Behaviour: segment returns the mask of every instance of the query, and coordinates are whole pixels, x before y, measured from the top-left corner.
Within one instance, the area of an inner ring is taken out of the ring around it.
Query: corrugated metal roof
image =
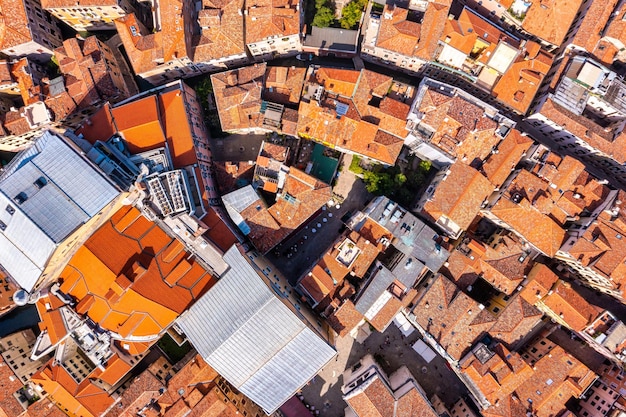
[[[364,315],[377,301],[380,297],[395,280],[397,278],[386,268],[381,266],[374,275],[367,287],[362,293],[355,304],[355,309]]]
[[[335,355],[334,349],[307,327],[270,289],[235,246],[223,256],[230,268],[214,287],[178,319],[178,323],[194,346],[211,366],[237,388],[268,412],[273,412],[319,372],[322,367]]]
[[[0,263],[25,290],[30,291],[39,277],[55,247],[86,221],[95,215],[120,193],[99,171],[94,168],[70,146],[54,133],[46,131],[34,143],[29,149],[17,155],[0,178],[0,220],[5,226],[0,232]]]

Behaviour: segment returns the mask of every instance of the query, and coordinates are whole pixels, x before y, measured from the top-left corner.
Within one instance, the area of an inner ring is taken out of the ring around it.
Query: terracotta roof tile
[[[278,37],[288,36],[298,34],[300,29],[300,14],[298,11],[298,3],[293,0],[255,0],[246,2],[246,21],[245,25],[246,31],[246,43],[251,44],[261,41],[273,36]]]
[[[609,129],[605,129],[584,116],[579,116],[571,112],[548,98],[542,107],[539,112],[546,117],[559,125],[593,147],[607,154],[620,163],[626,162],[626,134]]]
[[[450,168],[450,173],[446,179],[439,183],[431,199],[424,206],[423,213],[436,222],[444,216],[453,222],[462,230],[466,230],[478,213],[483,202],[491,193],[494,187],[484,176],[473,168],[462,163],[455,163]]]
[[[324,205],[331,198],[331,187],[295,168],[291,168],[287,176],[283,187],[272,206],[268,208],[257,209],[258,201],[253,203],[240,213],[250,228],[248,236],[259,251],[266,253],[300,227]]]
[[[358,311],[356,309],[351,300],[347,300],[335,311],[329,316],[328,321],[329,325],[337,332],[341,338],[346,335],[356,327],[365,317]]]
[[[64,279],[62,287],[63,291],[80,299],[86,296],[82,288],[87,287],[87,293],[95,297],[94,303],[87,313],[95,321],[105,328],[120,334],[124,337],[154,335],[163,332],[177,316],[181,313],[196,299],[196,295],[212,285],[215,279],[193,260],[185,260],[189,254],[184,250],[177,251],[175,256],[167,255],[168,248],[179,243],[165,234],[159,227],[143,218],[136,209],[125,207],[118,211],[112,218],[93,234],[71,259],[61,275]],[[119,290],[119,294],[115,298],[107,297],[108,290],[122,273],[131,281],[129,288]],[[135,263],[129,263],[129,259],[133,259]],[[185,263],[184,270],[179,269]],[[170,278],[176,273],[175,279]],[[139,304],[142,308],[137,310]]]
[[[547,2],[544,0],[530,0],[531,5],[526,14],[526,16],[522,23],[522,28],[534,35],[556,46],[560,46],[574,21],[577,13],[583,3],[583,0],[551,0]]]
[[[215,98],[222,129],[226,131],[233,130],[260,127],[263,120],[261,113],[261,96],[266,68],[266,64],[264,63],[211,75]]]
[[[279,67],[273,66],[267,68],[264,85],[263,96],[265,100],[287,105],[291,104],[296,105],[299,103],[306,73],[306,68],[286,67]]]
[[[352,409],[356,412],[358,416],[379,417],[394,416],[394,406],[395,400],[390,390],[380,377],[376,376],[372,380],[362,392],[346,399],[346,401]]]
[[[491,328],[496,319],[489,311],[479,309],[479,303],[460,291],[455,284],[440,274],[417,302],[413,310],[417,321],[424,329],[434,336],[438,343],[446,350],[449,355],[458,360],[466,353],[475,341]]]
[[[491,213],[497,217],[522,236],[532,244],[544,253],[552,257],[560,247],[565,238],[565,232],[554,220],[535,209],[525,198],[517,204],[506,198],[501,198],[491,210]]]
[[[8,417],[17,417],[24,411],[21,405],[13,395],[16,391],[23,387],[23,384],[20,379],[15,376],[9,366],[5,363],[3,358],[0,356],[0,378],[2,381],[3,388],[0,392],[0,413],[4,414]]]
[[[4,0],[0,6],[1,15],[0,18],[0,49],[7,49],[33,41],[33,37],[29,28],[29,23],[25,7],[23,1],[13,0]]]
[[[529,51],[525,50],[499,79],[493,87],[492,92],[496,99],[500,101],[522,114],[527,113],[532,102],[545,76],[546,76],[552,65],[554,57],[550,54],[540,50],[536,56],[531,56]]]
[[[59,65],[60,72],[64,74],[66,88],[77,104],[85,101],[84,105],[91,105],[101,101],[118,101],[126,96],[127,86],[115,84],[124,79],[120,77],[112,78],[109,61],[116,61],[115,57],[94,35],[83,40],[73,39],[65,40],[62,47],[57,48],[54,52]]]
[[[421,124],[428,126],[435,132],[429,141],[451,156],[460,158],[468,164],[472,163],[476,158],[483,160],[490,154],[491,150],[502,139],[495,135],[498,124],[486,115],[483,108],[459,96],[450,97],[428,88],[420,105],[418,110],[424,114]]]
[[[572,288],[570,284],[559,280],[555,286],[552,293],[545,296],[542,301],[545,306],[554,312],[555,316],[560,316],[563,321],[573,330],[579,332],[583,330],[588,325],[600,315],[601,310],[588,302]]]
[[[517,164],[521,159],[522,155],[528,150],[534,141],[528,137],[521,134],[517,129],[512,129],[505,139],[498,145],[498,153],[490,155],[482,165],[481,170],[490,181],[497,187],[501,186]]]

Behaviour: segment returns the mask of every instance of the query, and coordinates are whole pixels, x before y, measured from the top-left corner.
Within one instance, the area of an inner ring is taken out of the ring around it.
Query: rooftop
[[[324,49],[339,51],[356,52],[359,31],[355,30],[349,30],[329,27],[323,28],[312,26],[310,34],[307,34],[303,42],[303,46],[307,47]]]
[[[376,197],[362,212],[356,215],[349,221],[349,227],[362,234],[367,230],[367,218],[372,220],[383,228],[389,231],[393,236],[392,244],[399,251],[421,263],[434,272],[438,271],[449,256],[449,252],[443,247],[441,239],[435,231],[415,216],[386,197]]]
[[[215,286],[178,319],[178,324],[207,363],[239,390],[269,413],[273,412],[292,396],[317,373],[335,355],[335,351],[287,307],[257,273],[237,247],[233,246],[223,257],[231,268],[223,275]],[[244,287],[248,290],[243,292],[239,290]],[[277,385],[276,380],[284,381]]]
[[[225,131],[243,129],[260,128],[263,123],[263,116],[261,112],[261,99],[266,71],[266,63],[250,66],[215,74],[211,76],[218,113],[220,118],[221,128]],[[273,75],[271,70],[268,75]]]
[[[323,206],[331,197],[331,187],[295,168],[289,168],[282,187],[278,192],[275,203],[269,207],[263,202],[251,185],[245,187],[225,195],[223,197],[228,213],[244,234],[248,236],[259,251],[265,254],[301,226]]]
[[[169,236],[155,224],[143,217],[137,209],[126,206],[121,209],[104,225],[93,234],[71,259],[61,274],[63,281],[61,290],[77,299],[76,312],[86,314],[103,328],[130,340],[137,337],[154,338],[161,333],[183,312],[214,284],[215,278],[194,260],[181,242]]]
[[[424,205],[422,213],[454,236],[468,228],[480,210],[483,203],[495,188],[482,174],[472,167],[460,162],[451,165],[445,176],[436,187],[433,195]]]
[[[60,244],[78,228],[97,214],[119,195],[119,191],[71,145],[55,133],[46,131],[38,137],[29,149],[18,154],[0,177],[0,203],[7,208],[0,213],[0,263],[25,290],[30,291],[34,286],[56,247]]]
[[[524,114],[528,112],[529,108],[535,97],[544,78],[552,66],[554,57],[550,54],[540,49],[539,45],[531,41],[527,41],[522,51],[515,61],[513,61],[494,86],[492,92],[496,99],[518,112]]]
[[[360,71],[319,68],[310,70],[308,82],[304,87],[303,98],[300,102],[297,131],[299,136],[321,142],[326,146],[346,150],[388,164],[394,164],[402,148],[403,138],[407,136],[406,121],[410,105],[386,96],[393,82],[391,77],[365,70]]]
[[[434,337],[438,344],[442,346],[451,357],[459,361],[467,351],[468,351],[475,341],[491,328],[496,320],[495,316],[486,309],[481,309],[479,303],[460,291],[456,285],[442,275],[438,275],[428,287],[418,298],[412,311],[418,324]]]
[[[542,0],[528,0],[531,4],[522,23],[522,28],[532,34],[553,45],[560,46],[565,39],[567,32],[573,24],[579,10],[583,4],[583,0],[554,0],[547,4]]]
[[[297,106],[300,100],[303,85],[306,72],[306,68],[271,66],[269,66],[265,74],[262,96],[265,100],[285,105],[292,105]]]
[[[102,101],[110,101],[115,102],[124,98],[128,93],[125,85],[120,82],[124,78],[112,76],[111,67],[107,60],[115,60],[113,54],[108,51],[108,47],[104,45],[93,35],[84,40],[72,39],[65,40],[62,46],[53,51],[59,64],[59,68],[65,79],[65,87],[76,103],[93,104]]]
[[[244,12],[246,21],[245,25],[246,31],[246,41],[248,45],[271,38],[281,38],[286,36],[295,35],[300,32],[300,20],[299,3],[294,0],[253,0],[245,3],[246,7]]]
[[[0,45],[0,50],[10,49],[23,44],[33,41],[33,38],[29,26],[28,18],[24,3],[17,0],[7,0],[2,2],[1,6],[2,18],[0,21],[0,33],[2,33]]]
[[[380,26],[375,46],[407,56],[414,56],[426,60],[433,59],[440,38],[450,9],[451,1],[445,0],[439,0],[434,2],[428,2],[424,11],[417,12],[392,5],[386,5],[380,20]]]

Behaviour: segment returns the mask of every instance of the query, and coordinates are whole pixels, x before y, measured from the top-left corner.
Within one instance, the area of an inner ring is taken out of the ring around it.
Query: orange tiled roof
[[[556,222],[546,215],[539,212],[528,200],[524,199],[518,204],[514,203],[507,198],[501,198],[490,211],[494,215],[522,236],[532,244],[547,255],[551,257],[558,251],[565,238],[565,232]]]
[[[60,404],[72,414],[93,417],[98,416],[105,412],[114,402],[113,398],[105,391],[94,383],[90,378],[85,378],[81,383],[77,383],[69,374],[67,370],[62,366],[54,364],[52,359],[32,377],[33,382],[37,383],[45,390],[55,403]]]
[[[600,315],[601,310],[588,302],[572,288],[570,284],[564,282],[559,280],[553,288],[553,292],[545,296],[542,300],[546,307],[553,311],[555,315],[560,316],[563,321],[573,330],[579,332],[583,330],[588,325]]]
[[[208,61],[225,57],[245,54],[243,17],[240,13],[244,3],[243,0],[233,0],[226,2],[215,2],[215,4],[208,2],[204,2],[205,7],[209,6],[209,8],[200,9],[198,19],[201,28],[201,33],[193,37],[193,55],[192,59],[196,62]]]
[[[5,415],[8,417],[17,417],[24,411],[18,401],[13,395],[16,391],[22,388],[23,384],[20,379],[15,376],[9,366],[5,363],[3,358],[0,356],[0,379],[2,382],[2,388],[0,391],[0,414]]]
[[[131,153],[136,153],[162,146],[165,141],[165,135],[162,127],[159,123],[160,119],[157,101],[157,96],[147,96],[147,97],[116,107],[111,110],[111,114],[114,120],[115,126],[119,132],[123,134]]]
[[[501,139],[495,135],[498,124],[487,116],[483,108],[459,96],[448,96],[429,88],[425,93],[423,98],[419,105],[419,111],[424,113],[421,123],[432,128],[434,132],[430,142],[454,157],[458,157],[468,164],[472,163],[476,158],[483,160],[489,155],[492,149]]]
[[[261,96],[267,64],[263,63],[211,75],[211,80],[222,129],[226,131],[259,127],[263,124],[263,116],[261,112]]]
[[[361,71],[320,69],[315,76],[317,80],[334,94],[339,94],[336,99],[328,97],[320,103],[301,100],[299,108],[298,135],[318,141],[328,146],[342,148],[387,164],[394,164],[403,146],[403,139],[408,133],[405,128],[408,106],[403,103],[392,103],[392,99],[384,97],[380,108],[368,105],[374,91],[381,96],[386,95],[386,90],[381,94],[379,90],[385,85],[391,86],[392,78],[365,70]],[[337,117],[336,108],[338,102],[349,106],[346,115]]]
[[[497,99],[520,113],[525,114],[528,110],[545,76],[546,76],[552,65],[554,57],[550,54],[543,51],[538,51],[533,55],[529,47],[534,47],[529,40],[525,50],[500,78],[493,87],[492,93]]]
[[[408,56],[414,56],[426,60],[433,60],[438,41],[441,36],[452,1],[444,0],[429,2],[420,24],[407,18],[409,11],[403,8],[386,6],[381,21],[376,46]]]
[[[511,346],[529,334],[541,321],[543,313],[516,293],[499,315],[498,314],[497,320],[489,330],[490,335],[507,345]]]
[[[388,417],[394,415],[394,406],[395,400],[390,390],[380,377],[376,376],[366,387],[363,391],[346,399],[346,401],[358,416],[377,417]]]
[[[62,410],[50,401],[49,397],[44,397],[38,401],[28,407],[28,409],[19,416],[22,417],[63,417],[68,416]]]
[[[548,98],[540,110],[540,113],[573,134],[593,147],[607,154],[620,163],[626,162],[626,133],[618,133],[613,130],[603,128],[584,116],[579,116],[571,112]]]
[[[135,16],[132,12],[114,21],[118,33],[126,51],[129,60],[136,74],[141,74],[155,69],[160,64],[156,63],[164,58],[162,43],[162,32],[150,33],[148,31]]]
[[[583,16],[580,24],[576,31],[572,40],[573,44],[583,47],[587,52],[593,52],[601,38],[601,36],[619,0],[607,0],[603,2],[591,2],[588,7]],[[620,19],[612,19],[615,21]]]
[[[510,352],[502,344],[498,344],[493,349],[494,355],[484,363],[480,362],[477,357],[473,355],[469,357],[467,361],[461,363],[461,367],[462,371],[484,395],[491,404],[497,403],[502,398],[508,397],[526,381],[532,375],[533,370],[520,356],[517,352]]]
[[[522,23],[522,28],[532,34],[559,47],[564,40],[569,29],[573,23],[580,8],[584,0],[552,0],[548,2],[544,0],[530,0],[531,5],[526,14],[526,16]]]
[[[444,216],[458,225],[462,230],[466,230],[478,213],[483,202],[491,193],[494,187],[483,175],[468,165],[461,163],[455,163],[450,168],[450,173],[447,178],[439,183],[432,197],[424,206],[422,212],[436,222]]]
[[[300,14],[298,10],[299,6],[298,2],[294,0],[254,0],[246,2],[246,20],[245,24],[246,32],[246,40],[247,44],[252,44],[266,39],[270,37],[283,37],[298,34],[300,30]]]
[[[292,167],[287,175],[283,188],[277,197],[275,204],[268,208],[256,209],[257,205],[264,205],[257,201],[249,206],[240,213],[250,228],[248,236],[259,251],[266,253],[302,225],[322,207],[331,198],[331,187],[297,169]]]
[[[534,141],[528,137],[523,135],[516,129],[512,129],[504,140],[498,146],[498,153],[490,155],[482,165],[481,170],[488,179],[497,187],[501,186],[520,160],[523,154],[529,149]]]
[[[91,36],[82,41],[75,39],[69,39],[64,41],[63,45],[54,51],[60,70],[64,75],[66,89],[76,103],[82,103],[88,105],[107,100],[114,102],[124,97],[125,86],[119,86],[115,84],[115,79],[111,77],[109,65],[107,59],[117,59],[110,53],[105,48],[95,36]]]
[[[342,337],[346,335],[356,327],[364,318],[363,314],[356,309],[352,301],[346,300],[342,305],[329,316],[328,323],[339,336]]]
[[[299,103],[306,73],[306,68],[288,67],[279,67],[273,66],[268,68],[265,75],[263,95],[264,99],[274,102],[287,105],[291,104],[296,105]]]
[[[533,403],[533,409],[539,417],[546,417],[558,415],[566,408],[565,404],[572,396],[576,398],[580,396],[595,379],[596,374],[590,370],[582,363],[566,352],[560,346],[556,346],[550,351],[550,355],[545,355],[533,366],[537,369],[527,381],[515,390],[520,399],[531,399]]]
[[[32,35],[29,27],[29,23],[24,4],[22,1],[14,0],[4,0],[0,6],[0,49],[9,49],[13,47],[33,41]]]
[[[538,263],[531,270],[528,275],[529,282],[528,283],[521,292],[520,295],[522,297],[531,304],[534,304],[545,296],[546,296],[558,279],[557,275],[549,269],[546,265]]]
[[[415,305],[413,311],[419,324],[436,338],[437,342],[446,350],[449,355],[458,360],[467,352],[477,338],[492,327],[496,319],[490,312],[479,308],[479,303],[460,291],[456,285],[440,274]]]
[[[134,208],[124,207],[90,237],[71,259],[61,274],[63,280],[62,291],[73,296],[79,301],[77,310],[88,315],[102,327],[118,334],[123,338],[134,336],[155,336],[163,332],[173,321],[182,312],[214,283],[214,278],[190,257],[182,243],[170,237],[155,224],[147,220]]]

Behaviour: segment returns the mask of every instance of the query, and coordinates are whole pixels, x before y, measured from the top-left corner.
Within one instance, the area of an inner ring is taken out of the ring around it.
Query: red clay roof
[[[84,299],[93,298],[91,305],[85,312],[104,328],[119,334],[123,337],[157,335],[170,325],[175,318],[187,308],[215,282],[214,278],[189,256],[182,243],[170,237],[155,224],[145,219],[134,207],[122,207],[112,218],[93,234],[71,259],[61,275],[63,279],[62,291],[77,298],[80,306]]]

